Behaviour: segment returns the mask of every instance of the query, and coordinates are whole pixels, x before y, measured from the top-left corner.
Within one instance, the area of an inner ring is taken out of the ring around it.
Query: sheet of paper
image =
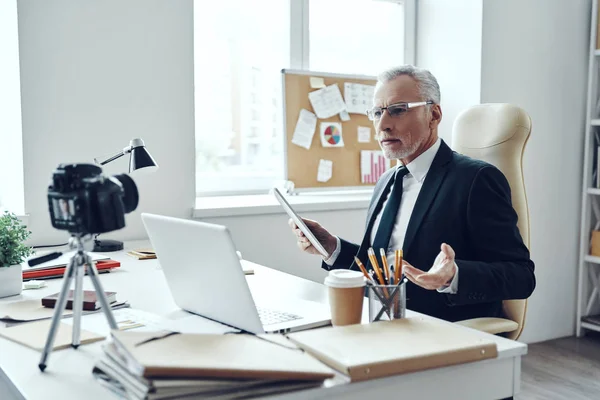
[[[341,95],[341,93],[337,84],[334,84],[312,92],[308,94],[311,105],[318,118],[324,119],[329,118],[341,112],[347,108]]]
[[[344,145],[342,133],[342,127],[341,123],[329,122],[322,122],[320,125],[320,135],[321,143],[323,147],[343,147]]]
[[[369,127],[358,126],[357,132],[358,134],[358,142],[361,143],[366,143],[370,142],[371,138],[371,128]]]
[[[366,115],[366,110],[372,106],[375,86],[373,85],[368,85],[346,82],[344,84],[344,98],[348,113],[357,113]]]
[[[310,84],[311,88],[316,89],[322,88],[326,86],[322,77],[310,77]]]
[[[320,159],[318,169],[318,173],[317,180],[320,182],[326,182],[331,179],[332,175],[332,171],[333,161],[329,160]]]
[[[169,324],[169,320],[161,317],[155,314],[136,309],[127,308],[125,309],[114,310],[113,313],[119,329],[124,330],[135,329],[141,331],[158,331],[168,329]],[[105,337],[109,335],[110,329],[106,318],[103,312],[101,312],[82,316],[81,321],[81,328]],[[62,319],[62,322],[72,326],[73,322],[72,318]]]
[[[52,252],[41,252],[27,258],[22,264],[23,271],[34,271],[58,267],[61,266],[66,266],[74,255],[76,251],[70,251],[64,253],[56,259],[31,267],[27,264],[27,260],[51,253]],[[104,260],[109,258],[106,254],[89,252],[87,253],[91,257],[92,261]]]
[[[343,121],[349,121],[351,119],[349,113],[345,110],[344,110],[338,115],[340,115],[340,119]]]
[[[300,112],[299,117],[297,121],[292,140],[292,143],[309,150],[310,148],[315,131],[317,122],[317,118],[315,114],[305,109],[301,109]]]
[[[390,160],[385,158],[382,151],[377,151],[363,150],[361,153],[361,183],[375,184],[383,173],[390,168],[391,164]]]

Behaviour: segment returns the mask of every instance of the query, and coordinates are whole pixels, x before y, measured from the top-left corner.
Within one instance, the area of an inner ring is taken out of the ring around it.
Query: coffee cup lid
[[[366,284],[364,275],[361,272],[343,269],[331,270],[328,275],[325,279],[325,285],[332,287],[339,288],[348,288],[361,287]]]

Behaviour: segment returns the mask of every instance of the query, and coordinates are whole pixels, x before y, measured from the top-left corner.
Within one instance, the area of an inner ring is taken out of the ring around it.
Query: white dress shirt
[[[407,227],[419,194],[426,176],[437,153],[441,144],[441,139],[438,139],[432,146],[408,164],[406,166],[409,173],[403,177],[403,189],[400,207],[388,246],[386,250],[388,263],[392,266],[395,256],[394,249],[402,249]],[[377,216],[372,228],[370,242],[373,243],[384,210],[393,187],[388,192],[380,212]],[[438,292],[456,294],[458,289],[458,267],[456,267],[456,272],[454,278],[449,286],[438,289]],[[328,259],[324,260],[326,264],[333,265],[341,250],[341,243],[339,237],[336,237],[337,241],[337,245],[335,250]],[[419,266],[415,265],[416,268],[425,268],[430,266]]]

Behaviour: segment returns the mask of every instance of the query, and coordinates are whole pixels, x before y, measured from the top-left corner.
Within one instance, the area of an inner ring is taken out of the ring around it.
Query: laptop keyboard
[[[261,321],[263,325],[270,325],[299,319],[303,318],[301,316],[293,314],[257,306],[257,310]]]

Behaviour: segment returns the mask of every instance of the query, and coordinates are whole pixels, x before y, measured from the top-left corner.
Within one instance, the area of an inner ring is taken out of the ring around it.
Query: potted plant
[[[22,224],[16,216],[12,213],[6,211],[0,217],[0,298],[20,294],[22,290],[22,268],[21,264],[27,256],[33,254],[33,249],[25,245],[24,241],[30,236],[31,232],[27,230],[26,226]]]

